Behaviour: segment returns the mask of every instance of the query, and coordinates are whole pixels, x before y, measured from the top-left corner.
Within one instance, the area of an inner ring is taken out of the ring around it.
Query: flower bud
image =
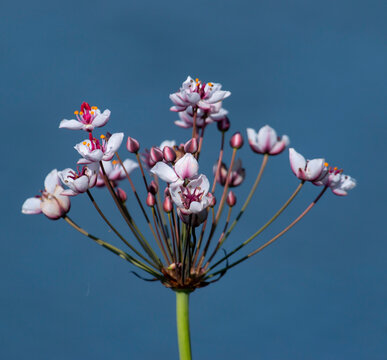
[[[165,161],[168,162],[174,162],[176,159],[176,154],[173,148],[168,146],[165,146],[163,149],[163,156]]]
[[[122,189],[118,187],[116,189],[116,194],[119,200],[124,203],[127,199],[127,195],[125,191]]]
[[[209,205],[209,206],[213,208],[216,204],[216,197],[210,193],[208,193],[208,196],[211,196],[211,201]]]
[[[127,145],[127,150],[132,153],[137,153],[140,147],[140,146],[139,142],[135,139],[130,137],[128,137],[126,147]]]
[[[158,194],[157,193],[159,188],[157,184],[154,180],[152,180],[149,186],[149,192],[153,194],[154,195]]]
[[[229,191],[229,192],[226,199],[227,204],[231,207],[233,207],[236,203],[237,200],[235,194],[234,195],[233,191]]]
[[[230,127],[230,122],[227,116],[224,117],[224,118],[218,121],[217,122],[217,126],[219,131],[224,132],[228,131]]]
[[[166,197],[170,196],[170,191],[168,185],[164,190],[164,196]]]
[[[156,201],[154,195],[150,192],[149,191],[147,197],[146,202],[147,206],[152,207],[154,206]]]
[[[162,161],[163,161],[163,152],[157,147],[152,147],[150,151],[150,156],[151,160],[155,163]]]
[[[230,146],[235,149],[240,149],[243,145],[244,141],[242,136],[240,132],[237,132],[231,137],[230,142]]]
[[[185,153],[190,153],[192,154],[197,152],[198,148],[198,144],[196,138],[193,138],[191,139],[185,143],[184,148]]]
[[[166,196],[163,203],[163,208],[166,213],[170,213],[171,212],[173,208],[173,204],[171,198],[168,196]]]

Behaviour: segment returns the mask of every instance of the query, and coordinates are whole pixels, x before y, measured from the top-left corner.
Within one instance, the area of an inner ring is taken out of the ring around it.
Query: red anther
[[[176,153],[172,147],[166,146],[165,146],[163,150],[163,156],[165,161],[168,162],[174,162],[176,159]]]
[[[152,193],[148,192],[147,199],[146,198],[146,203],[149,207],[153,207],[154,206],[156,201],[154,195]]]
[[[152,147],[150,151],[150,156],[151,160],[155,163],[162,161],[163,161],[163,152],[157,147]]]
[[[139,143],[136,139],[129,137],[128,137],[126,146],[128,151],[132,153],[136,153],[138,152],[140,148],[140,144]]]
[[[170,213],[171,212],[173,208],[173,204],[171,198],[168,196],[166,196],[163,203],[163,208],[166,213]]]
[[[237,200],[235,194],[234,195],[233,191],[229,191],[229,192],[226,199],[227,203],[230,207],[233,207],[236,203]]]
[[[193,138],[191,139],[185,143],[184,148],[185,153],[189,153],[193,154],[197,152],[198,148],[198,144],[196,138]]]
[[[230,140],[230,144],[232,148],[236,149],[240,149],[243,145],[244,141],[242,136],[240,132],[236,132],[231,138]]]

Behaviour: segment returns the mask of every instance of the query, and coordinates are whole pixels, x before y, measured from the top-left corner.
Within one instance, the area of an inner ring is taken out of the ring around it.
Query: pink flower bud
[[[163,152],[157,147],[152,147],[150,151],[150,156],[151,160],[155,163],[162,161],[163,161]]]
[[[116,189],[116,194],[118,198],[121,202],[125,202],[127,200],[127,196],[126,192],[122,189],[118,187]]]
[[[168,185],[164,190],[164,196],[166,197],[170,196],[170,191]]]
[[[233,207],[236,203],[237,200],[235,194],[234,195],[233,191],[229,191],[229,192],[226,199],[227,203],[230,207]]]
[[[237,132],[231,137],[230,142],[230,146],[235,149],[240,149],[243,145],[244,141],[242,136],[240,132]]]
[[[165,146],[163,150],[163,156],[165,161],[168,162],[174,162],[176,159],[176,154],[173,148],[168,146]]]
[[[146,198],[146,203],[149,207],[153,207],[154,206],[156,201],[154,195],[150,192],[148,192],[147,199]]]
[[[171,199],[168,195],[166,198],[165,196],[165,199],[163,203],[163,208],[166,213],[170,213],[171,212],[173,208],[173,204]]]
[[[224,118],[218,121],[217,122],[217,126],[219,131],[225,132],[229,130],[230,126],[230,122],[227,116],[224,117]]]
[[[132,153],[137,153],[140,147],[140,146],[139,142],[135,139],[130,137],[128,137],[127,142],[127,150]]]
[[[208,196],[211,196],[211,201],[209,205],[210,207],[214,207],[216,204],[216,197],[213,195],[209,193],[208,192]]]
[[[153,195],[157,194],[159,188],[157,184],[154,180],[152,180],[149,186],[149,192],[153,194]]]
[[[192,154],[197,152],[198,148],[198,144],[196,138],[193,138],[191,139],[185,143],[184,148],[185,153],[190,153]]]

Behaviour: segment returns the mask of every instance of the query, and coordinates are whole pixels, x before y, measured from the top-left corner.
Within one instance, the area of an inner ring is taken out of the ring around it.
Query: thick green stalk
[[[185,291],[180,291],[175,291],[176,295],[176,306],[177,328],[178,342],[179,348],[180,360],[191,360],[190,328],[189,327],[189,292]]]

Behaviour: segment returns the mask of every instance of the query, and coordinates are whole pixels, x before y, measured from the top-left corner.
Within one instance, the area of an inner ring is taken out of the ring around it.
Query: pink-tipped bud
[[[176,154],[173,148],[168,146],[165,146],[163,150],[163,156],[165,161],[168,162],[174,162],[176,159]]]
[[[127,199],[127,195],[125,191],[122,189],[118,187],[116,189],[116,194],[119,200],[124,203]]]
[[[154,206],[156,201],[154,195],[150,192],[149,191],[147,197],[146,202],[147,206],[152,207]]]
[[[231,137],[230,142],[230,146],[235,149],[240,149],[243,145],[244,141],[242,136],[240,132],[237,132]]]
[[[184,148],[185,153],[190,153],[192,154],[197,152],[198,148],[198,144],[196,138],[193,138],[191,139],[185,143]]]
[[[209,205],[210,207],[214,207],[216,204],[216,197],[210,193],[208,193],[208,196],[211,196],[211,200]]]
[[[226,115],[224,118],[218,121],[217,122],[217,126],[219,131],[224,132],[228,131],[230,127],[230,121]]]
[[[166,213],[170,213],[171,212],[173,208],[173,204],[171,199],[168,195],[167,197],[165,197],[163,204],[163,208]]]
[[[138,152],[140,148],[140,144],[139,143],[136,139],[129,137],[128,136],[126,147],[127,145],[127,150],[132,153],[136,153]]]
[[[237,200],[235,195],[233,191],[229,191],[229,192],[226,199],[227,203],[230,207],[233,207],[236,203]]]
[[[150,156],[151,160],[155,163],[162,161],[163,161],[163,152],[157,147],[152,147],[150,151]]]
[[[153,194],[153,195],[157,194],[159,188],[157,184],[154,180],[152,180],[149,186],[149,192]]]

